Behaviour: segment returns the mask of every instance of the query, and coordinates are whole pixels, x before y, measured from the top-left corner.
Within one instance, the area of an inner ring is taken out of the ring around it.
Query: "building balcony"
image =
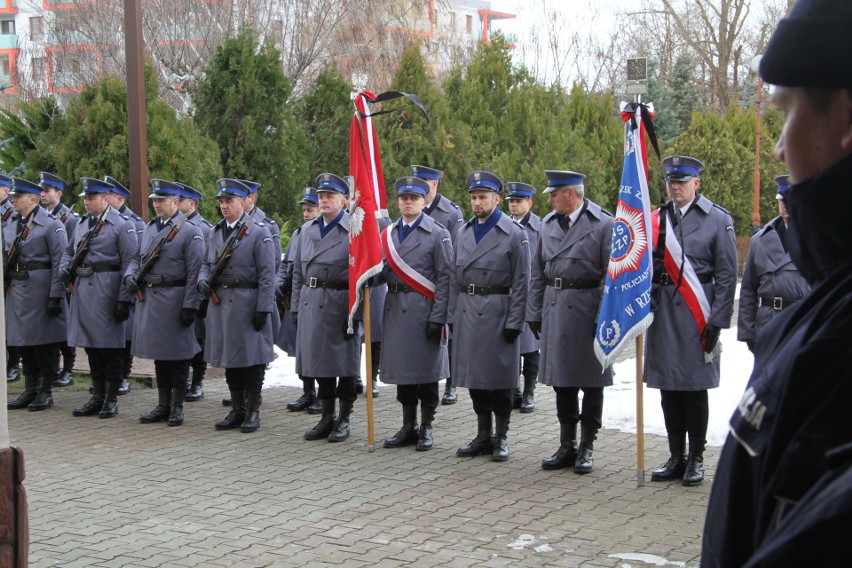
[[[13,34],[0,34],[0,50],[11,49],[18,49],[18,40],[17,35]]]
[[[0,13],[7,14],[13,14],[18,13],[18,0],[0,0]]]

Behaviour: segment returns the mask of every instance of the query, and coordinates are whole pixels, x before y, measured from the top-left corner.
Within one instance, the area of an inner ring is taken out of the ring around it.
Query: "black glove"
[[[70,268],[66,266],[60,269],[58,273],[58,278],[62,283],[66,284],[73,281],[74,277]]]
[[[198,282],[197,287],[198,292],[206,297],[211,295],[212,288],[208,280],[204,279]]]
[[[291,316],[293,325],[296,327],[298,326],[298,313],[296,312],[291,312]]]
[[[520,335],[522,330],[506,328],[503,331],[504,338],[508,344],[513,344],[516,340]]]
[[[427,340],[433,341],[441,339],[443,325],[439,323],[431,322],[427,322],[426,329],[426,336]]]
[[[531,321],[527,323],[536,340],[540,340],[541,326],[541,322],[535,321]]]
[[[269,312],[255,312],[252,319],[252,325],[255,331],[259,331],[263,330],[269,316]]]
[[[180,312],[180,322],[183,327],[187,327],[191,326],[194,322],[196,318],[197,310],[190,308],[182,308]]]
[[[275,288],[275,297],[278,304],[284,304],[287,297],[287,293],[285,289],[285,285],[283,284]]]
[[[746,339],[746,344],[749,351],[754,354],[755,352],[755,339],[748,339],[747,341]]]
[[[355,335],[357,331],[358,326],[356,321],[353,321],[353,332],[351,333],[349,332],[348,321],[347,319],[344,323],[343,332],[345,340],[351,340]]]
[[[203,319],[206,318],[208,308],[209,304],[209,298],[204,297],[201,301],[197,313],[197,318]]]
[[[124,322],[129,319],[130,313],[130,309],[131,303],[126,301],[120,301],[116,303],[113,313],[114,320],[118,323]]]
[[[124,284],[128,292],[132,294],[136,292],[139,288],[136,275],[132,274],[128,274],[124,279]]]
[[[47,315],[50,317],[58,317],[61,313],[61,298],[49,298],[47,305]]]
[[[706,344],[704,348],[705,353],[711,353],[717,345],[720,336],[721,328],[714,325],[707,325],[701,336],[702,339],[706,340]]]

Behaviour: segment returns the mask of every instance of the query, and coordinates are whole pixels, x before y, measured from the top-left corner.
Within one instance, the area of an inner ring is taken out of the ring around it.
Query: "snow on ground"
[[[728,432],[728,421],[741,397],[753,366],[753,358],[744,343],[736,341],[736,327],[722,331],[720,340],[724,346],[721,358],[721,376],[720,387],[709,391],[710,416],[707,439],[709,445],[722,445]],[[603,416],[604,427],[632,433],[636,433],[636,359],[630,359],[615,364],[615,381],[613,386],[606,389]],[[301,387],[301,382],[295,372],[295,359],[288,357],[276,347],[277,358],[270,366],[266,374],[264,387],[276,387],[280,386]],[[660,401],[659,390],[644,388],[644,432],[665,435],[665,431]],[[379,382],[380,390],[393,389],[393,386]],[[362,357],[362,377],[366,375],[364,368],[365,357]]]

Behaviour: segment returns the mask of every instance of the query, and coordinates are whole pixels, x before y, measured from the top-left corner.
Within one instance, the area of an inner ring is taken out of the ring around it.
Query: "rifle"
[[[104,224],[104,219],[109,207],[107,207],[98,218],[96,225],[89,230],[78,245],[72,258],[67,267],[71,275],[72,281],[67,282],[66,286],[69,293],[73,293],[74,290],[73,279],[76,274],[76,271],[82,263],[89,249],[92,239],[101,231]]]
[[[19,255],[19,247],[21,243],[26,240],[28,236],[33,222],[32,218],[17,236],[10,248],[7,257],[7,269],[4,273],[5,294],[8,296],[11,286],[11,278],[9,272],[16,263]]]
[[[136,275],[137,286],[136,294],[137,298],[140,302],[144,301],[144,295],[142,291],[142,285],[144,277],[153,267],[156,262],[159,258],[162,249],[167,243],[172,241],[177,235],[182,226],[187,221],[185,216],[178,226],[172,223],[172,228],[169,233],[160,240],[146,255],[141,261],[141,265]]]
[[[223,248],[218,255],[216,263],[208,276],[208,281],[211,287],[210,298],[217,306],[221,301],[216,294],[214,289],[218,277],[222,270],[226,267],[228,262],[237,243],[242,240],[253,221],[254,215],[257,210],[256,206],[249,215],[248,219],[235,229],[226,242]]]

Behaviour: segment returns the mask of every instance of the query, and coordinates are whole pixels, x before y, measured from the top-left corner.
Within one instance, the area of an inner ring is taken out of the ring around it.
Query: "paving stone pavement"
[[[710,448],[706,455],[708,479],[699,488],[686,488],[677,483],[649,483],[650,471],[668,458],[664,437],[646,435],[646,486],[636,488],[635,435],[604,429],[595,445],[595,472],[581,477],[569,470],[541,471],[540,462],[559,446],[553,391],[540,386],[536,391],[537,409],[533,414],[513,413],[509,436],[511,459],[501,464],[484,457],[459,459],[454,451],[475,436],[476,422],[467,393],[462,388],[458,405],[439,407],[435,422],[435,448],[428,452],[381,448],[381,441],[398,430],[402,415],[392,387],[383,387],[376,401],[376,450],[367,451],[366,399],[356,402],[350,440],[337,444],[304,441],[301,434],[315,424],[319,417],[287,412],[285,404],[299,395],[296,388],[282,387],[264,391],[260,430],[253,434],[214,431],[213,424],[227,413],[219,401],[227,392],[220,370],[210,370],[204,401],[186,404],[186,424],[179,428],[138,424],[138,416],[156,406],[156,390],[137,389],[119,399],[119,416],[110,420],[71,417],[71,409],[87,400],[88,393],[56,391],[54,408],[44,412],[13,411],[8,414],[12,442],[25,452],[30,525],[30,566],[117,567],[204,566],[216,567],[317,566],[538,566],[631,567],[657,565],[697,567],[703,518],[719,448]],[[146,363],[137,360],[136,372],[146,372]]]

